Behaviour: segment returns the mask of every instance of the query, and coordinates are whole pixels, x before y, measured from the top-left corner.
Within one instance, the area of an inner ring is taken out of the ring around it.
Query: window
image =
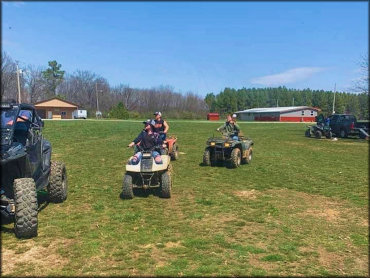
[[[304,114],[304,110],[302,110],[301,113],[302,117]]]
[[[314,111],[311,110],[311,114],[309,115],[313,116],[314,115]]]
[[[64,112],[63,110],[61,113],[62,116],[65,116],[66,114],[65,110]]]

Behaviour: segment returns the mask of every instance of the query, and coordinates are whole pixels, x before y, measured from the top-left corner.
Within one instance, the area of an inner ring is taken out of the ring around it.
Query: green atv
[[[226,161],[230,168],[236,168],[240,166],[240,164],[250,164],[253,156],[253,148],[254,142],[250,139],[243,136],[238,136],[239,140],[233,140],[229,134],[223,134],[222,137],[211,137],[206,141],[207,146],[205,149],[203,156],[203,165],[210,166],[214,166],[217,162],[222,161]]]
[[[305,136],[308,137],[314,136],[318,139],[322,139],[320,138],[324,135],[327,139],[331,139],[333,135],[331,130],[330,125],[325,124],[324,116],[322,114],[318,116],[317,115],[316,120],[317,124],[312,126],[307,126],[308,128],[305,132]]]

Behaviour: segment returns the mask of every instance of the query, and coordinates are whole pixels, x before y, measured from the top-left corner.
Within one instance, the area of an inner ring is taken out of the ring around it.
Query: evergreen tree
[[[47,95],[48,97],[52,97],[56,96],[56,89],[58,85],[62,83],[65,71],[60,70],[62,64],[58,64],[57,61],[53,60],[48,62],[49,68],[42,72],[43,77],[45,80],[47,87]]]

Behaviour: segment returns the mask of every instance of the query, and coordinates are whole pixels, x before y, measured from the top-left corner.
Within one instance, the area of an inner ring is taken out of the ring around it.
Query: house
[[[235,112],[238,116],[238,120],[251,121],[270,121],[293,122],[315,122],[315,118],[317,114],[320,109],[314,107],[304,106],[291,106],[289,107],[280,107],[260,108],[256,108],[239,111]]]
[[[71,102],[54,97],[54,98],[34,103],[34,106],[39,116],[44,119],[72,119],[73,117],[73,111],[77,110],[78,109],[78,105]]]

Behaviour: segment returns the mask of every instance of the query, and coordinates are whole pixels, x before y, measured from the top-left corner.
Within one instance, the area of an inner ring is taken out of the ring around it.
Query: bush
[[[109,118],[122,119],[128,119],[130,115],[129,114],[128,110],[125,107],[122,102],[119,102],[116,106],[111,109],[108,114],[109,116]]]

